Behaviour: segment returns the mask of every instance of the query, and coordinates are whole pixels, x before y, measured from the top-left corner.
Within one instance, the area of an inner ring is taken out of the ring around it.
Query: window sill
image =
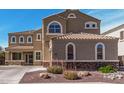
[[[90,28],[85,27],[85,29],[98,29],[98,27],[93,28],[89,27]]]
[[[19,44],[24,44],[24,42],[19,42]]]
[[[32,42],[27,42],[27,44],[32,44]]]
[[[37,38],[36,41],[41,41],[41,39],[38,40]]]
[[[9,42],[12,44],[16,44],[16,42]]]
[[[46,35],[64,35],[61,33],[46,33]]]
[[[41,60],[33,60],[36,62],[43,61]]]

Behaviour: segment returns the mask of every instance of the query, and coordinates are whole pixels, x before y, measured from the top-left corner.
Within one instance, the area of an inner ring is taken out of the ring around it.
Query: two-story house
[[[6,50],[6,64],[26,64],[41,65],[45,66],[58,65],[64,66],[68,68],[70,67],[80,69],[95,69],[99,66],[104,65],[109,65],[118,66],[117,46],[118,38],[115,38],[110,36],[106,36],[100,35],[100,20],[90,16],[83,13],[78,10],[70,10],[68,9],[61,13],[60,13],[53,15],[47,17],[42,20],[43,26],[42,24],[42,29],[35,31],[30,31],[13,33],[9,33],[9,46]]]
[[[103,35],[109,36],[113,36],[119,38],[118,43],[118,57],[120,61],[119,65],[122,66],[124,66],[124,24],[123,24],[121,25],[120,25],[109,30],[103,33]]]

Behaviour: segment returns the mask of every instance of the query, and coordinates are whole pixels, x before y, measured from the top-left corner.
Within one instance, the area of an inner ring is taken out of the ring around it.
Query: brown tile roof
[[[43,29],[39,29],[37,30],[31,30],[19,32],[12,32],[8,34],[33,34],[33,33],[38,31]]]
[[[9,49],[9,51],[14,50],[22,50],[20,51],[25,50],[33,50],[34,47],[32,46],[14,46],[6,48],[7,52]]]
[[[99,35],[95,34],[83,33],[73,34],[75,33],[71,33],[63,35],[59,36],[53,38],[58,39],[117,39],[119,38],[111,37],[112,36]]]

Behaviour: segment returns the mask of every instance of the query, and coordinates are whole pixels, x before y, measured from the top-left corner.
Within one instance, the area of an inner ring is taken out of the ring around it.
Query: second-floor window
[[[27,43],[32,43],[32,36],[28,36],[27,39]]]
[[[92,21],[89,21],[85,23],[85,29],[97,29],[98,27],[97,28],[97,23]]]
[[[11,43],[16,43],[16,36],[12,36],[11,39]]]
[[[24,43],[24,36],[20,36],[19,39],[19,43]]]
[[[52,21],[54,22],[49,23],[48,28],[49,29],[47,29],[49,34],[56,34],[57,32],[57,34],[62,32],[62,27],[60,23],[56,21]]]
[[[37,33],[36,39],[37,41],[41,41],[41,33]]]

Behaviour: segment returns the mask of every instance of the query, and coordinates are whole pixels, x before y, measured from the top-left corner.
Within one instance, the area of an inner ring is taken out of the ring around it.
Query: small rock
[[[116,78],[114,77],[109,78],[112,80],[113,80]]]
[[[78,77],[82,77],[92,75],[87,71],[82,71],[78,72]]]
[[[112,73],[104,74],[103,77],[106,78],[113,80],[116,79],[122,79],[124,76],[124,74],[121,72],[115,72],[117,73]]]
[[[123,77],[123,75],[118,75],[116,76],[118,79],[122,79]]]
[[[49,74],[47,73],[41,73],[39,74],[40,78],[46,79],[50,78]]]

